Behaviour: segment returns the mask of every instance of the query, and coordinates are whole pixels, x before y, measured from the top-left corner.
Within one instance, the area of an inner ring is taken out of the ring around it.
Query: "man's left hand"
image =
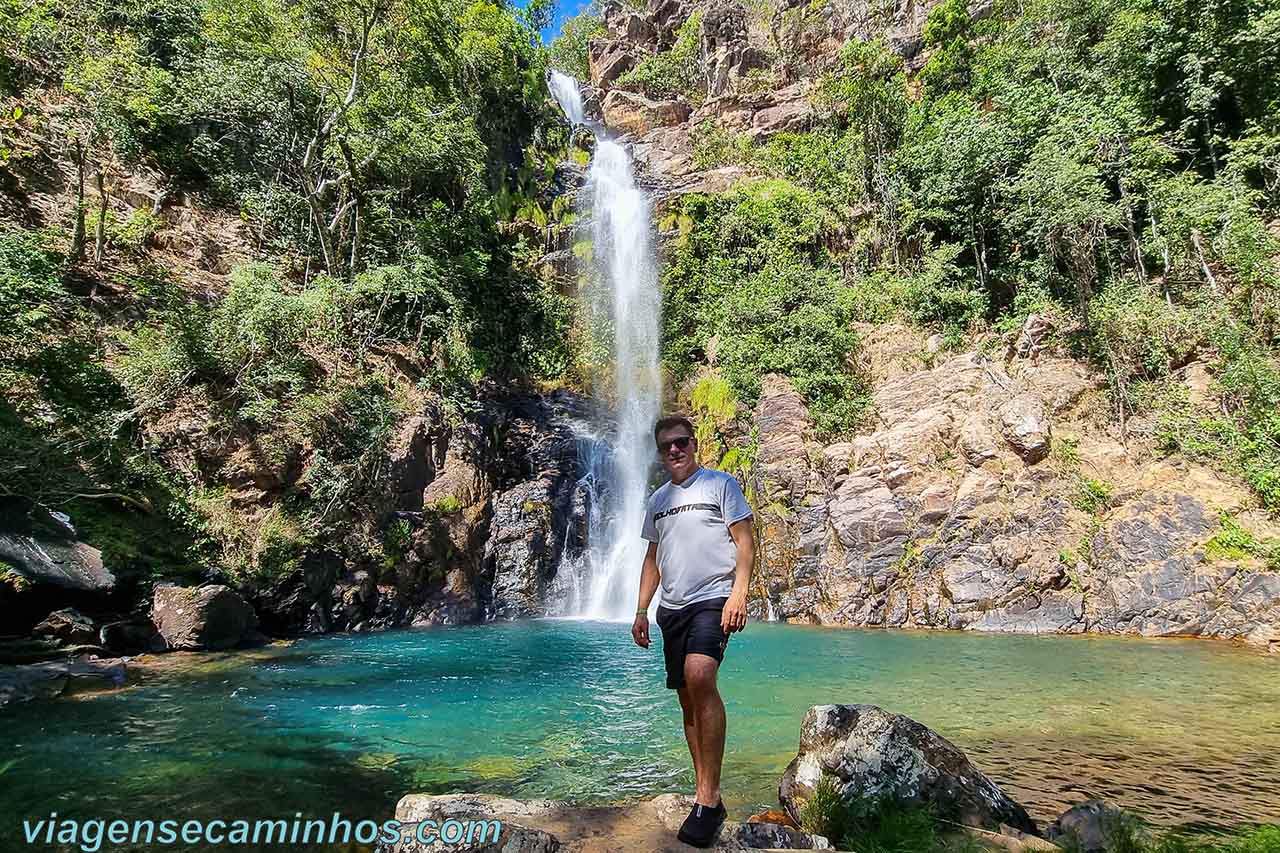
[[[722,611],[722,630],[727,634],[743,630],[747,621],[746,598],[745,594],[732,593],[728,599]]]

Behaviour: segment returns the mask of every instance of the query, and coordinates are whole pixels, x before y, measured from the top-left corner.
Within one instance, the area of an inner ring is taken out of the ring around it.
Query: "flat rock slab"
[[[692,798],[672,793],[651,800],[621,805],[587,807],[549,800],[520,801],[493,796],[472,794],[432,795],[411,794],[401,799],[396,808],[396,818],[407,824],[425,820],[470,819],[501,820],[503,829],[499,841],[448,846],[422,844],[412,839],[378,849],[383,853],[419,853],[444,849],[482,853],[613,853],[620,850],[651,851],[655,853],[681,853],[696,849],[677,840],[676,834],[692,806]],[[725,822],[713,851],[833,849],[827,839],[774,824]]]
[[[126,667],[124,659],[78,659],[69,661],[40,663],[0,668],[0,707],[10,703],[57,697],[66,694],[123,686],[126,679]]]

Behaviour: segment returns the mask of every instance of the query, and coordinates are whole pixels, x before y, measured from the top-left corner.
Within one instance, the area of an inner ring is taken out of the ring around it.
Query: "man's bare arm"
[[[743,630],[747,620],[746,606],[755,554],[754,549],[753,520],[750,516],[730,526],[729,531],[735,545],[736,554],[735,567],[735,577],[731,593],[722,612],[722,629],[727,633]]]
[[[632,630],[633,640],[643,648],[648,648],[650,644],[648,617],[646,612],[660,583],[660,574],[657,562],[657,543],[649,542],[641,573],[637,610]]]

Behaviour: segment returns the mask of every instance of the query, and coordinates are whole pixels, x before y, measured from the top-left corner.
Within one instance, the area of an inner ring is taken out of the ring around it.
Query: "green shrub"
[[[1280,825],[1266,825],[1225,835],[1197,835],[1176,831],[1162,834],[1152,831],[1133,815],[1123,812],[1118,818],[1110,821],[1105,829],[1108,835],[1108,850],[1117,853],[1280,853]]]
[[[49,247],[49,241],[41,232],[0,229],[0,343],[6,354],[6,362],[31,355],[38,349],[45,334],[52,328],[54,321],[73,308],[74,302],[62,285],[61,274],[64,258]]]
[[[1094,515],[1101,514],[1111,507],[1114,493],[1113,487],[1105,481],[1088,478],[1080,478],[1075,496],[1071,500],[1072,505],[1081,511]]]
[[[833,777],[824,774],[815,785],[811,794],[802,804],[800,810],[800,824],[805,831],[825,836],[829,839],[843,838],[847,833],[852,823],[851,810]]]
[[[667,50],[647,56],[615,81],[615,87],[641,92],[651,98],[666,99],[682,96],[691,102],[700,102],[702,95],[700,36],[702,14],[700,10],[690,15],[680,27],[674,45]]]
[[[694,126],[691,132],[691,140],[695,168],[703,170],[729,165],[745,165],[751,162],[753,153],[750,137],[746,134],[722,128],[715,120],[705,120]]]
[[[385,568],[391,569],[398,565],[409,552],[412,546],[413,532],[413,526],[407,519],[398,519],[387,526],[384,532],[383,541],[383,564]]]
[[[451,515],[460,511],[462,507],[460,499],[454,495],[448,495],[437,500],[425,508],[440,515]]]
[[[859,280],[852,286],[857,319],[868,322],[883,322],[893,319],[899,319],[928,328],[936,329],[951,337],[959,337],[972,330],[984,320],[987,303],[981,290],[974,281],[968,279],[969,272],[956,262],[963,247],[950,244],[928,250],[917,263],[896,270],[881,268]]]
[[[969,42],[972,23],[967,4],[962,0],[946,0],[929,11],[922,34],[925,48],[933,52],[921,73],[921,78],[928,87],[938,93],[968,87],[974,52]]]
[[[940,833],[937,818],[931,809],[899,803],[890,798],[847,799],[840,792],[832,777],[825,774],[815,786],[811,795],[801,806],[801,825],[806,831],[826,836],[839,849],[856,851],[860,853],[942,853],[948,851],[977,849],[973,843],[949,841]]]
[[[142,414],[164,407],[177,397],[209,364],[205,326],[207,313],[198,309],[182,310],[164,315],[159,325],[146,325],[120,332],[118,338],[123,350],[110,361],[110,369],[132,401],[134,414]]]
[[[1237,328],[1218,326],[1213,335],[1219,351],[1215,366],[1221,401],[1220,413],[1205,417],[1180,406],[1162,412],[1157,429],[1157,439],[1166,452],[1180,451],[1192,457],[1214,462],[1241,475],[1251,486],[1264,506],[1272,510],[1280,509],[1280,367],[1275,356]]]
[[[1219,528],[1215,535],[1205,543],[1205,554],[1211,560],[1229,560],[1238,561],[1256,557],[1262,559],[1269,570],[1280,571],[1280,541],[1261,542],[1252,533],[1239,525],[1230,514],[1224,512],[1219,517]]]
[[[109,229],[109,237],[112,243],[135,253],[140,252],[147,247],[152,238],[165,224],[162,218],[147,208],[139,208],[132,211],[128,219],[121,223],[113,223]]]
[[[738,400],[728,382],[718,375],[708,375],[701,378],[695,386],[691,395],[692,418],[694,422],[700,462],[718,467],[727,448],[724,433],[726,428],[737,416]]]
[[[673,256],[663,272],[664,317],[664,355],[671,372],[682,378],[711,355],[736,396],[749,406],[758,398],[762,376],[773,371],[788,376],[807,401],[820,431],[826,436],[851,429],[865,411],[866,395],[850,364],[858,340],[850,325],[853,311],[852,292],[845,287],[822,241],[826,220],[822,206],[813,193],[784,181],[763,181],[718,197],[690,196],[683,198],[676,217],[688,217],[689,227],[676,241]]]
[[[1148,379],[1164,376],[1187,360],[1205,340],[1205,318],[1192,309],[1170,305],[1154,287],[1130,280],[1115,283],[1090,304],[1094,351],[1110,372],[1128,379]]]

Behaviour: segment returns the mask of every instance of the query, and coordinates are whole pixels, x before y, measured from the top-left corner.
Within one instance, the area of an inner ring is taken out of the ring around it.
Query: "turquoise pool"
[[[226,818],[332,814],[384,819],[405,792],[467,790],[597,801],[691,789],[691,777],[673,695],[662,688],[661,651],[634,648],[624,625],[538,619],[519,623],[320,638],[243,653],[159,658],[155,669],[136,669],[132,684],[117,692],[11,708],[0,714],[5,730],[1,839],[15,839],[23,816]],[[1210,642],[836,630],[754,623],[733,641],[720,677],[730,719],[725,772],[726,801],[737,814],[776,802],[776,780],[795,751],[801,717],[810,704],[868,701],[913,716],[949,737],[1041,820],[1080,798],[1105,795],[1164,825],[1227,826],[1280,819],[1280,659]]]

